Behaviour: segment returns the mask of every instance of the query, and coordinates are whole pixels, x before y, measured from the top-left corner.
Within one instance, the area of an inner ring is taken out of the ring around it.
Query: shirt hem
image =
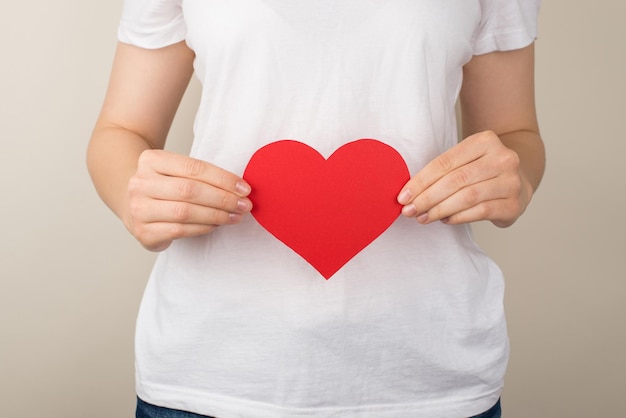
[[[501,395],[502,388],[472,398],[400,404],[376,404],[347,407],[322,407],[302,408],[281,406],[263,402],[240,399],[222,395],[212,394],[191,390],[183,390],[162,385],[151,384],[137,385],[137,396],[146,402],[163,407],[191,412],[221,418],[283,418],[287,417],[330,418],[396,418],[400,416],[410,416],[414,418],[431,418],[435,416],[444,416],[448,418],[467,418],[481,413],[489,409],[497,402]]]

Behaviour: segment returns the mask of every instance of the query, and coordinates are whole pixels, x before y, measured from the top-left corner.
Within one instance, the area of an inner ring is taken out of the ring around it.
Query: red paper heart
[[[262,147],[252,156],[245,170],[243,177],[252,187],[250,198],[254,205],[252,215],[269,232],[305,259],[327,279],[386,230],[400,214],[402,208],[395,198],[410,176],[405,161],[395,149],[377,140],[371,139],[361,139],[344,145],[335,151],[327,160],[316,150],[301,142],[290,140],[281,140]]]

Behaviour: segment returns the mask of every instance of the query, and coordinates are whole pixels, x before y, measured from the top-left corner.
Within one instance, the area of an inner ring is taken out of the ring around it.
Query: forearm
[[[129,202],[128,187],[129,179],[134,175],[137,169],[137,162],[142,152],[152,148],[142,137],[123,128],[111,127],[96,128],[90,141],[87,153],[87,165],[94,185],[99,195],[111,210],[128,226],[129,212]]]
[[[516,152],[519,157],[519,168],[523,178],[527,181],[526,187],[528,188],[529,198],[535,192],[539,185],[543,176],[545,168],[545,151],[543,142],[539,134],[533,130],[521,130],[499,135],[500,139],[505,146]]]
[[[464,80],[460,98],[463,118],[462,122],[464,138],[474,134],[490,130],[497,134],[502,144],[516,153],[519,158],[518,170],[529,198],[536,189],[542,178],[545,162],[545,154],[543,144],[539,134],[535,105],[534,88],[534,45],[531,44],[525,48],[503,52],[497,52],[476,56],[464,67]]]

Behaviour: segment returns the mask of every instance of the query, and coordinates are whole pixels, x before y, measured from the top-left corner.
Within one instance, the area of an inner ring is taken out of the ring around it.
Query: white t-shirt
[[[159,256],[145,292],[138,319],[136,341],[137,390],[140,398],[157,405],[225,418],[238,417],[468,417],[490,408],[500,396],[508,357],[508,341],[503,309],[503,278],[498,268],[473,242],[469,225],[451,226],[437,222],[426,226],[400,216],[387,230],[327,280],[305,260],[259,225],[250,215],[241,224],[223,227],[204,237],[179,240]],[[195,137],[191,155],[241,175],[253,153],[264,145],[282,139],[296,139],[311,146],[327,157],[342,145],[360,138],[375,138],[395,148],[403,156],[411,174],[458,141],[454,106],[462,81],[462,67],[476,54],[525,47],[535,39],[539,0],[126,0],[118,39],[144,48],[158,48],[183,40],[196,52],[195,71],[202,84],[202,97],[194,127]]]

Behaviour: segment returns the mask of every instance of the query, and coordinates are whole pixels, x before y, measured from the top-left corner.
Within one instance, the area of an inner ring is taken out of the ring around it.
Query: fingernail
[[[450,218],[448,217],[444,217],[446,218],[441,219],[441,222],[445,224],[447,224],[450,220]]]
[[[250,201],[249,200],[239,199],[237,202],[237,206],[239,210],[243,212],[247,212],[251,210],[252,206]]]
[[[411,190],[406,189],[405,190],[401,192],[398,198],[398,202],[401,204],[406,204],[410,202],[412,195],[410,191]]]
[[[237,223],[241,221],[242,220],[242,216],[241,214],[229,213],[229,221],[232,223]]]
[[[251,188],[250,187],[246,182],[242,181],[238,181],[235,186],[237,192],[244,196],[246,196],[251,192]]]
[[[417,221],[421,223],[424,223],[428,221],[428,213],[423,213],[418,216],[417,217]]]
[[[403,207],[402,212],[403,215],[409,217],[414,217],[417,213],[417,211],[414,205],[408,205]]]

